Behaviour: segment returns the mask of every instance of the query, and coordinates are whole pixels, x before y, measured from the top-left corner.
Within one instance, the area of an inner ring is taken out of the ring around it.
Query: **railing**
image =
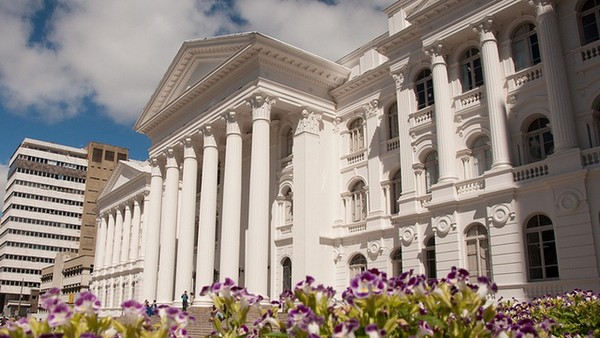
[[[352,165],[362,161],[365,159],[365,150],[362,150],[358,153],[351,154],[347,156],[346,155],[347,163],[348,165]]]
[[[587,149],[582,151],[581,154],[582,160],[582,164],[584,167],[600,163],[600,147],[596,147],[596,148]]]
[[[354,233],[364,231],[367,229],[367,225],[366,222],[360,222],[362,223],[351,224],[347,226],[349,233]]]
[[[414,122],[413,121],[413,126],[416,126],[424,124],[429,123],[433,120],[434,116],[434,106],[428,106],[414,113],[410,116]]]
[[[399,137],[396,137],[387,141],[386,142],[386,150],[389,151],[399,148]]]
[[[456,110],[459,110],[474,106],[480,103],[483,96],[483,87],[479,87],[474,89],[460,95],[456,97],[455,102]]]
[[[549,295],[556,295],[563,294],[565,291],[563,284],[559,281],[551,281],[549,282],[533,282],[525,284],[523,287],[525,295],[529,298],[541,297]]]
[[[455,187],[457,194],[460,195],[465,194],[470,192],[484,190],[485,188],[485,180],[482,178],[475,178],[477,179],[473,179],[461,182],[456,184]]]
[[[524,166],[518,167],[513,169],[513,176],[515,182],[523,181],[539,177],[549,175],[549,169],[547,163],[544,161],[538,162]]]
[[[532,67],[527,68],[512,75],[507,78],[508,83],[509,87],[509,91],[511,91],[519,88],[525,84],[536,80],[543,77],[542,64],[540,63]]]
[[[600,56],[600,41],[596,41],[595,43],[584,46],[582,46],[580,50],[581,60],[583,62],[585,62],[589,60],[597,57]]]

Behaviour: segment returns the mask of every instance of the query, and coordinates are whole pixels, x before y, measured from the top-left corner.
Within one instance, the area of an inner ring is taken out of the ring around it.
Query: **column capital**
[[[173,167],[178,168],[178,164],[177,162],[175,150],[173,147],[170,147],[164,151],[165,154],[167,159],[166,164],[166,168],[171,168]]]
[[[316,113],[305,108],[301,113],[302,116],[299,121],[294,135],[298,135],[305,132],[311,133],[317,135],[320,130],[320,123],[322,119],[322,115],[320,113]]]
[[[196,158],[194,143],[192,136],[187,136],[180,142],[182,145],[184,150],[183,155],[184,159],[189,158]]]
[[[400,90],[403,86],[407,84],[407,80],[410,70],[410,69],[409,65],[404,65],[399,69],[393,72],[391,75],[395,82],[395,86],[396,90]]]
[[[150,161],[151,169],[151,176],[161,176],[162,178],[162,172],[160,167],[160,163],[158,157],[151,157],[149,163]]]
[[[214,135],[214,131],[212,126],[208,125],[201,128],[201,133],[203,136],[204,145],[202,146],[205,148],[212,147],[217,148],[217,144],[216,139]]]
[[[230,111],[228,112],[223,114],[222,119],[225,120],[226,124],[226,133],[227,135],[234,134],[241,135],[241,132],[238,121],[238,114],[234,111]]]
[[[526,1],[531,5],[535,7],[536,12],[536,16],[539,17],[545,14],[554,13],[555,13],[556,0],[524,0]]]
[[[446,64],[445,60],[445,56],[447,53],[446,49],[444,46],[443,42],[439,41],[437,41],[432,44],[424,48],[426,54],[430,56],[431,58],[431,62],[432,66],[436,65],[437,64]]]
[[[494,28],[495,27],[494,22],[492,18],[488,16],[481,21],[477,23],[471,25],[471,27],[475,32],[479,34],[480,39],[480,43],[484,44],[483,43],[490,40],[496,41],[495,33]]]
[[[271,121],[270,120],[271,107],[276,103],[276,99],[261,93],[257,93],[249,98],[246,102],[252,109],[252,117],[253,121],[255,120],[262,119],[267,121]]]
[[[378,110],[380,107],[380,103],[378,99],[374,99],[362,105],[362,107],[365,111],[367,117],[371,117],[377,115]]]

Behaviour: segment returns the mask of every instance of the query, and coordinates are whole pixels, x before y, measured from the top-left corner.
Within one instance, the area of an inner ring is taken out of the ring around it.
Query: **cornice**
[[[375,50],[381,54],[389,58],[392,51],[403,44],[409,41],[419,37],[420,32],[419,28],[415,25],[411,25],[391,36],[383,40],[379,46],[375,47]]]
[[[387,62],[357,77],[330,91],[330,94],[336,101],[345,96],[355,91],[363,88],[369,84],[379,80],[385,77],[390,75],[389,63]]]

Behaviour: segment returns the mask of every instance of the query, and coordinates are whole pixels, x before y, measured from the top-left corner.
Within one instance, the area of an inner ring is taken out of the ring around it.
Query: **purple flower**
[[[382,329],[381,329],[375,324],[370,324],[365,327],[365,332],[369,337],[370,338],[378,338],[385,337],[386,333],[386,331]]]
[[[101,338],[103,337],[99,335],[92,332],[85,332],[87,333],[82,333],[80,336],[80,338]]]
[[[39,335],[39,338],[62,338],[64,334],[62,333],[43,333]]]
[[[417,337],[433,336],[433,331],[429,325],[426,321],[421,320],[420,322],[419,320],[419,325],[417,335]]]
[[[121,321],[127,325],[132,325],[136,324],[139,320],[145,316],[145,310],[144,305],[140,303],[135,300],[129,300],[124,302],[121,306],[123,310],[123,316]]]
[[[358,329],[360,325],[358,320],[354,318],[353,318],[348,321],[340,324],[335,327],[334,330],[332,337],[335,338],[353,338],[355,337],[354,332]]]
[[[315,334],[317,338],[320,332],[320,328],[324,321],[323,318],[317,316],[311,309],[306,306],[301,304],[295,309],[290,310],[288,313],[288,318],[287,322],[288,330],[288,334],[294,336],[298,330],[308,333],[309,337]]]
[[[365,298],[371,295],[377,295],[382,293],[386,289],[386,285],[384,279],[385,275],[380,275],[376,269],[366,271],[352,279],[350,286],[353,294],[357,298]]]
[[[74,308],[75,312],[83,313],[89,316],[92,316],[98,313],[99,309],[100,311],[101,304],[100,300],[92,293],[88,291],[81,293],[77,300],[75,301]]]
[[[56,288],[52,288],[49,290],[41,296],[41,307],[50,312],[54,309],[53,308],[62,302],[60,299],[60,289]]]
[[[68,305],[64,303],[60,302],[52,309],[48,316],[47,321],[50,327],[55,327],[60,326],[65,324],[71,319],[72,313]]]

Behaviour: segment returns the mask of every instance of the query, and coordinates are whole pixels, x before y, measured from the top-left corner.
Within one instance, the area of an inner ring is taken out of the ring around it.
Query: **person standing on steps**
[[[182,303],[182,307],[184,312],[187,311],[188,305],[188,301],[189,297],[188,296],[187,291],[183,291],[185,292],[181,295]]]

